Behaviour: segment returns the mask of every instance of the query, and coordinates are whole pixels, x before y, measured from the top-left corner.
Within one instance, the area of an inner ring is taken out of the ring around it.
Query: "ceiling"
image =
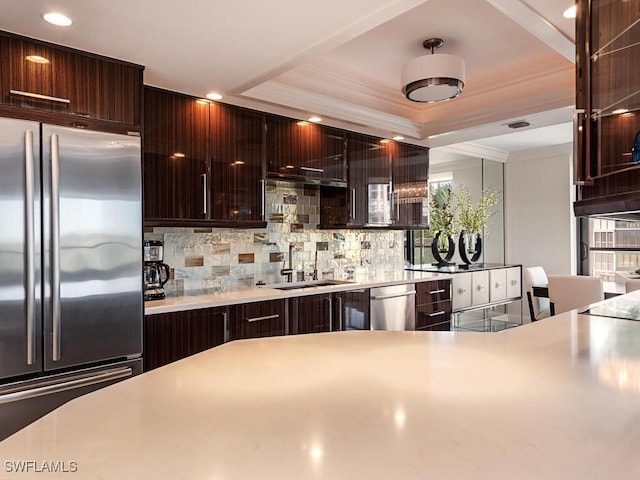
[[[222,2],[218,0],[93,0],[0,0],[3,13],[0,29],[145,65],[145,83],[202,97],[212,91],[223,93],[225,102],[303,119],[315,113],[327,124],[386,137],[402,134],[406,141],[461,154],[505,161],[512,152],[572,142],[571,120],[574,102],[574,22],[561,16],[572,0],[243,0]],[[420,104],[406,100],[400,90],[401,65],[412,58],[430,53],[422,47],[423,39],[440,36],[446,43],[437,53],[451,53],[466,61],[466,85],[460,98],[434,104]],[[56,10],[73,18],[71,27],[55,27],[43,21],[40,14]],[[523,119],[532,125],[514,132],[506,124]]]

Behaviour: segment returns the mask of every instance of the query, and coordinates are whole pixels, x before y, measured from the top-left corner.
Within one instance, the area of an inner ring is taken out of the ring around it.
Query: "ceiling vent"
[[[518,121],[511,123],[507,124],[508,127],[514,129],[523,128],[531,125],[530,124],[530,123],[526,121]]]

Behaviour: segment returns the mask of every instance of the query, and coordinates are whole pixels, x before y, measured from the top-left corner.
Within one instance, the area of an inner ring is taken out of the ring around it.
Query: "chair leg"
[[[535,316],[533,307],[532,298],[531,292],[527,292],[527,296],[529,309],[530,317],[532,322],[537,320]]]

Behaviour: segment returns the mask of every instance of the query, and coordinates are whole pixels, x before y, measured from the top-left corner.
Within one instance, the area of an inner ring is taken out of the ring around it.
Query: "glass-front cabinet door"
[[[586,32],[584,57],[588,59],[588,72],[578,72],[578,93],[581,89],[580,73],[587,91],[585,108],[588,113],[590,127],[587,136],[588,148],[586,153],[587,165],[583,174],[584,178],[603,176],[626,169],[637,167],[640,163],[640,139],[638,135],[640,128],[640,39],[640,0],[593,0],[580,2],[585,11],[578,23],[578,30]],[[580,64],[580,50],[578,50],[578,59]]]

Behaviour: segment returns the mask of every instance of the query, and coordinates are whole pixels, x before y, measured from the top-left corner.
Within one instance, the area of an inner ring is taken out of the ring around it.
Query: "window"
[[[617,272],[626,273],[634,271],[640,267],[640,223],[621,220],[614,220],[591,218],[589,222],[589,272],[591,276],[601,277],[604,282],[615,282]]]

